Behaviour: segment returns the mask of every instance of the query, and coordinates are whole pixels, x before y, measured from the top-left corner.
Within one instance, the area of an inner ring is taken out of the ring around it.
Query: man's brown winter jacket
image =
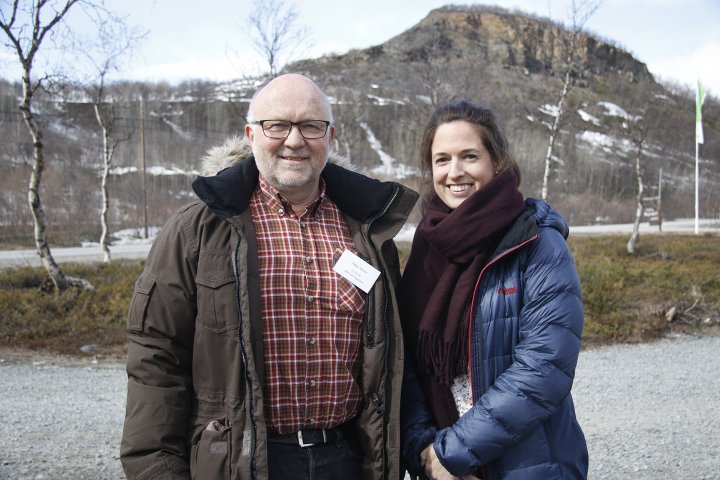
[[[205,159],[213,166],[192,184],[200,200],[179,209],[163,228],[152,248],[143,271],[136,284],[128,317],[128,400],[120,457],[127,476],[132,479],[267,479],[266,432],[263,410],[263,340],[255,233],[248,208],[249,199],[257,184],[258,171],[244,141],[232,140]],[[365,454],[364,479],[399,479],[399,416],[403,346],[395,292],[400,269],[393,239],[403,225],[417,198],[416,193],[394,182],[379,182],[328,162],[322,174],[326,184],[326,193],[344,213],[359,253],[382,273],[367,297],[363,336],[361,385],[365,401],[357,421],[357,434]]]

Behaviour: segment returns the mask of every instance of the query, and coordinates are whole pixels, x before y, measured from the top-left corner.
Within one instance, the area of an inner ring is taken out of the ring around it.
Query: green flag
[[[702,85],[699,78],[697,82],[696,101],[696,144],[703,144],[704,141],[702,125],[702,105],[704,101],[705,97]]]

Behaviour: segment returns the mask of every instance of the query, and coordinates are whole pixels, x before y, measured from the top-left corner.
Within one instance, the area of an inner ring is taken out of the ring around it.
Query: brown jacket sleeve
[[[128,479],[189,479],[188,436],[192,403],[192,347],[196,309],[194,243],[186,212],[180,211],[174,215],[162,229],[149,254],[145,269],[137,280],[128,315],[127,332],[129,342],[127,363],[128,389],[126,413],[121,446],[121,462]]]

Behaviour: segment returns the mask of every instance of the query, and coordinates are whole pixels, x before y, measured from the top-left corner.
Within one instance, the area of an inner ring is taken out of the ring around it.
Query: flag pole
[[[699,235],[699,144],[696,140],[695,145],[695,196],[695,214],[694,231],[695,235]]]
[[[695,147],[696,152],[695,159],[695,220],[694,231],[697,236],[699,233],[699,145],[704,142],[702,126],[702,106],[704,102],[704,94],[702,85],[698,76],[697,82],[696,95],[696,129],[695,134],[696,138]]]

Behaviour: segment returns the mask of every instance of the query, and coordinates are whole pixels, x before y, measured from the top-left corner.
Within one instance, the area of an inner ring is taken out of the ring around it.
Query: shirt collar
[[[261,196],[261,200],[274,212],[281,216],[289,215],[293,211],[292,206],[289,201],[285,198],[260,175],[259,178],[259,188]],[[306,207],[306,211],[301,217],[307,215],[317,217],[321,215],[324,206],[326,202],[326,185],[324,179],[320,176],[319,189],[319,197]]]

